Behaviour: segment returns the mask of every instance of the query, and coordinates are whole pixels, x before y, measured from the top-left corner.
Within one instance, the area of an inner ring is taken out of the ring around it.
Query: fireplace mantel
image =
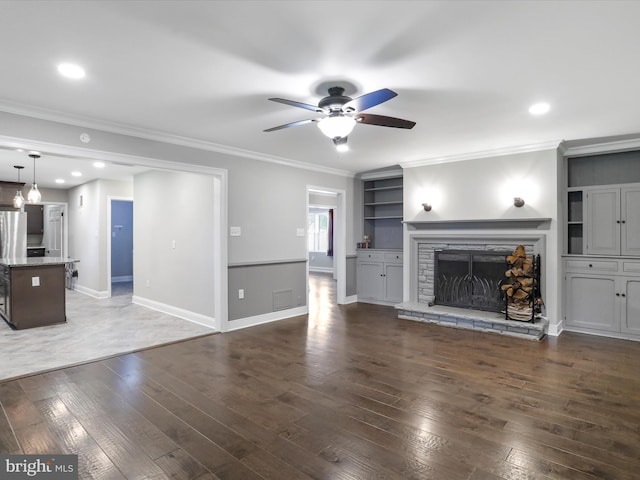
[[[509,219],[481,219],[459,220],[436,220],[422,221],[416,220],[402,222],[407,225],[410,231],[414,231],[438,229],[457,229],[461,230],[482,229],[532,229],[547,230],[550,228],[551,218],[513,218]]]

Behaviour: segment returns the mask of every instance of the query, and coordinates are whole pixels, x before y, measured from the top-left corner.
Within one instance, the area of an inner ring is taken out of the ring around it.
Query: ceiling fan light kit
[[[324,135],[331,139],[347,137],[352,131],[357,121],[352,116],[338,114],[329,116],[322,119],[318,122],[318,126]]]
[[[349,149],[346,143],[347,137],[358,123],[406,129],[410,129],[415,126],[415,122],[392,117],[359,113],[367,109],[387,101],[396,96],[396,93],[388,89],[383,89],[372,92],[353,99],[344,95],[344,88],[335,86],[328,89],[329,95],[321,99],[317,106],[280,98],[269,98],[269,100],[288,105],[313,111],[324,116],[320,118],[309,119],[289,123],[264,130],[268,132],[311,123],[317,123],[319,128],[326,137],[331,138],[339,151],[345,151]]]

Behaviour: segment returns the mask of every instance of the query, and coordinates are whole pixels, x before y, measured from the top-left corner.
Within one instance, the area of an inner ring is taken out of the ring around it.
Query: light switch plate
[[[230,236],[241,236],[241,227],[230,227]]]
[[[296,232],[296,236],[300,237],[304,237],[305,235],[305,229],[303,228],[297,228]]]
[[[32,287],[39,287],[40,285],[40,277],[38,276],[34,277],[32,277]]]

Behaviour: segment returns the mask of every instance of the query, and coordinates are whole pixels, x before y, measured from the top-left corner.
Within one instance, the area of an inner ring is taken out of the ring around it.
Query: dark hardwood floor
[[[640,343],[569,333],[539,343],[491,334],[446,328],[396,319],[393,308],[359,304],[336,307],[333,283],[327,276],[314,277],[309,317],[299,317],[235,332],[210,336],[0,384],[0,453],[78,453],[81,479],[114,479],[405,479],[470,480],[525,479],[630,480],[640,478]]]

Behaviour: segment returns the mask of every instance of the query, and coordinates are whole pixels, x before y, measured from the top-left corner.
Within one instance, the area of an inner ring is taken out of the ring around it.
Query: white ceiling
[[[253,1],[67,1],[0,1],[0,110],[68,121],[109,130],[158,132],[273,157],[353,172],[492,150],[543,144],[551,141],[633,134],[640,131],[640,65],[636,58],[640,37],[640,2],[572,1]],[[351,151],[340,155],[314,124],[264,134],[265,128],[316,116],[313,112],[268,101],[273,96],[314,104],[325,94],[317,88],[335,81],[353,83],[355,90],[346,93],[353,97],[386,87],[398,92],[397,97],[366,112],[417,121],[412,131],[359,124],[349,138]],[[79,82],[59,77],[55,66],[63,61],[81,64],[88,76]],[[529,116],[528,107],[539,100],[551,103],[551,111],[543,117]]]

